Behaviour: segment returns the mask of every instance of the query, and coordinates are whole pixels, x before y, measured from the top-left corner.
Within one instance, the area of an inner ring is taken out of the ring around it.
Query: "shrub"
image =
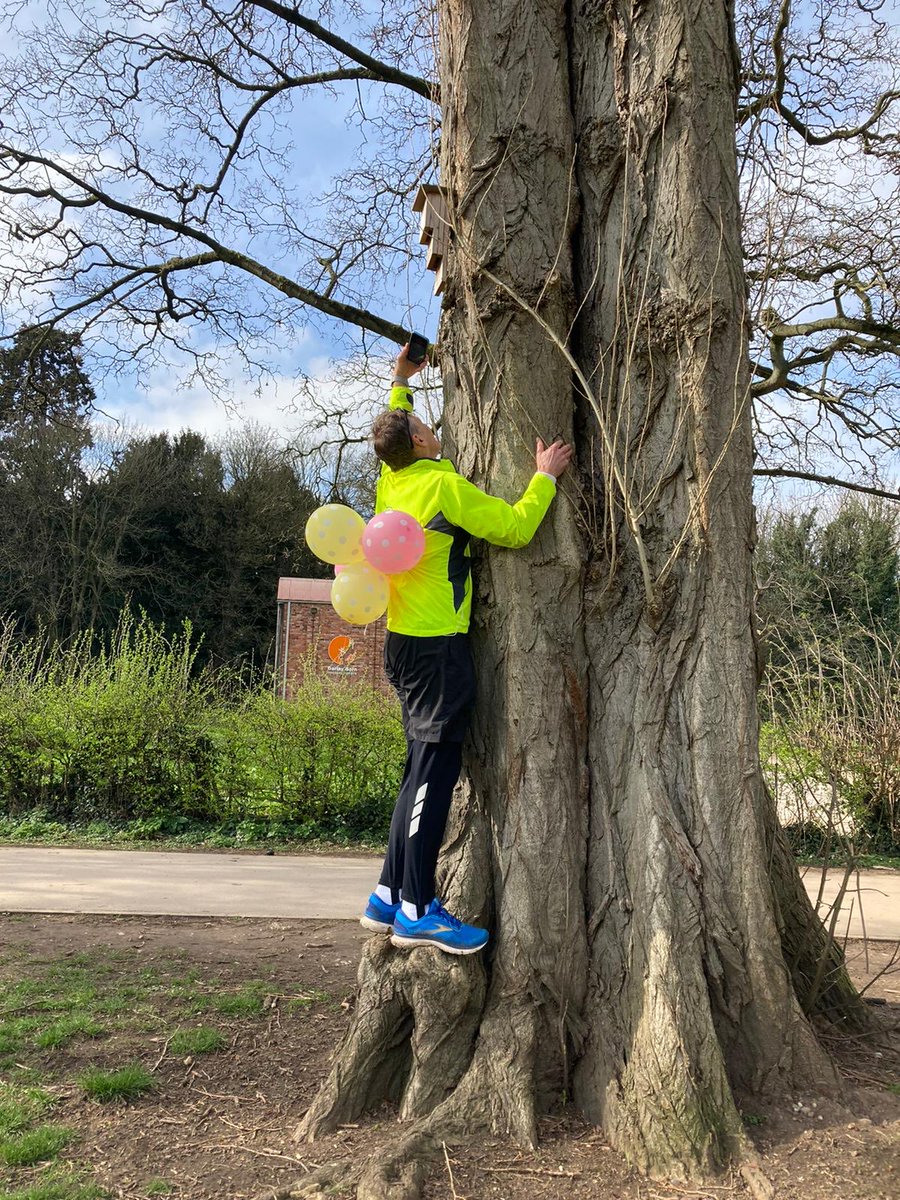
[[[762,728],[761,748],[764,768],[780,806],[782,819],[796,825],[818,827],[853,843],[854,852],[891,852],[900,846],[900,646],[876,630],[852,629],[852,654],[838,629],[828,643],[813,635],[800,651],[781,643],[778,665],[770,670],[764,701],[769,718]],[[802,837],[806,844],[811,834],[808,828]]]
[[[376,834],[386,832],[402,771],[405,742],[395,705],[366,689],[358,689],[309,677],[292,701],[283,701],[266,691],[251,692],[240,707],[226,713],[219,727],[216,783],[224,816],[251,813],[272,823],[306,823],[321,836]],[[248,840],[259,836],[259,826],[247,823]]]
[[[196,650],[188,624],[179,636],[167,639],[151,622],[124,615],[110,644],[97,648],[87,634],[66,647],[48,647],[39,639],[16,640],[9,628],[0,631],[0,817],[6,836],[19,840],[64,840],[67,824],[78,823],[94,830],[119,829],[128,840],[197,835],[198,827],[218,825],[228,845],[281,838],[384,839],[402,771],[405,744],[396,704],[366,688],[310,677],[292,700],[283,702],[264,687],[245,688],[239,679],[195,672]]]

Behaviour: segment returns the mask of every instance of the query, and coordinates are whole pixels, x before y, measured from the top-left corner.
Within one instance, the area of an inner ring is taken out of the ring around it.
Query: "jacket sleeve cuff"
[[[413,411],[413,393],[411,389],[407,387],[397,386],[392,386],[389,397],[389,409],[403,409],[407,411]]]

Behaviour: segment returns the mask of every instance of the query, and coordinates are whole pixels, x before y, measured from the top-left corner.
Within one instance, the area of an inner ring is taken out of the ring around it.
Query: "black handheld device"
[[[424,336],[415,332],[411,334],[406,355],[409,362],[417,365],[421,363],[425,360],[428,349],[428,339]]]

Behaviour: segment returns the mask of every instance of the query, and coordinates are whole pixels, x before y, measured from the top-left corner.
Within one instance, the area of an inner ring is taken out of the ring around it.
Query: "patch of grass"
[[[46,1027],[35,1039],[35,1044],[39,1047],[45,1049],[54,1049],[78,1037],[87,1038],[94,1038],[104,1033],[104,1028],[85,1015],[66,1017]]]
[[[87,1095],[101,1102],[107,1102],[118,1099],[125,1100],[133,1099],[156,1086],[154,1078],[139,1064],[130,1064],[115,1071],[105,1071],[98,1069],[89,1070],[80,1076],[78,1082]]]
[[[214,1028],[206,1026],[199,1026],[195,1028],[178,1029],[172,1036],[169,1042],[169,1050],[173,1055],[182,1056],[210,1053],[220,1050],[225,1046],[227,1039],[222,1032]]]
[[[53,1098],[46,1092],[38,1088],[27,1088],[8,1083],[0,1082],[0,1139],[20,1133],[42,1116],[53,1105]]]
[[[147,1196],[155,1196],[168,1195],[174,1192],[175,1188],[173,1184],[162,1178],[155,1178],[148,1180],[145,1186],[145,1192]]]
[[[4,1200],[96,1200],[104,1194],[97,1185],[84,1181],[82,1177],[72,1173],[56,1170],[42,1175],[41,1180],[24,1189],[4,1192]]]
[[[11,1058],[6,1060],[7,1066],[4,1077],[7,1082],[23,1087],[39,1087],[44,1079],[43,1073],[31,1066]]]
[[[39,1006],[46,1011],[66,1013],[77,1012],[83,1012],[93,1007],[100,1000],[100,993],[95,985],[84,985],[60,989],[57,993],[48,995]]]
[[[0,1056],[21,1054],[30,1038],[31,1033],[42,1024],[41,1019],[32,1017],[19,1017],[7,1021],[0,1024]]]
[[[891,1092],[896,1095],[900,1095],[900,1083],[890,1083],[885,1086],[887,1086],[887,1090]]]
[[[28,1166],[55,1158],[61,1149],[73,1139],[75,1133],[63,1127],[48,1125],[29,1130],[0,1141],[0,1158],[10,1167]]]
[[[123,1013],[132,1012],[139,1007],[137,1002],[133,1001],[119,991],[115,991],[99,998],[92,1006],[94,1013],[110,1016],[116,1016]]]
[[[210,995],[203,1000],[204,1008],[216,1011],[227,1016],[258,1016],[262,1011],[267,985],[262,981],[251,981],[235,992]]]
[[[23,978],[16,982],[8,981],[0,985],[0,1000],[4,1009],[8,1011],[15,1007],[27,1007],[34,1001],[40,998],[42,990],[41,985],[33,978]]]

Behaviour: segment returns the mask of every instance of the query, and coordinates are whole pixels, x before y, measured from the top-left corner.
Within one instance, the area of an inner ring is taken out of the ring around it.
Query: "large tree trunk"
[[[422,1171],[403,1160],[438,1137],[487,1126],[532,1145],[539,1111],[570,1096],[638,1166],[652,1174],[708,1175],[749,1152],[734,1094],[835,1087],[837,1078],[807,1018],[816,1009],[839,1021],[861,1020],[862,1010],[812,911],[779,834],[759,770],[751,577],[753,531],[745,308],[734,144],[735,48],[726,4],[549,2],[442,0],[443,184],[450,191],[454,237],[441,337],[451,455],[469,477],[512,499],[527,479],[535,436],[575,438],[579,460],[533,544],[526,552],[483,549],[477,571],[475,632],[481,688],[467,776],[444,851],[445,897],[469,920],[487,920],[494,935],[484,962],[449,965],[436,950],[401,953],[373,943],[364,956],[358,1014],[333,1071],[300,1131],[313,1137],[386,1095],[399,1097],[402,1115],[421,1117],[393,1161],[369,1170],[360,1183],[361,1196],[412,1196]],[[452,996],[451,1015],[434,1025],[435,996]]]

